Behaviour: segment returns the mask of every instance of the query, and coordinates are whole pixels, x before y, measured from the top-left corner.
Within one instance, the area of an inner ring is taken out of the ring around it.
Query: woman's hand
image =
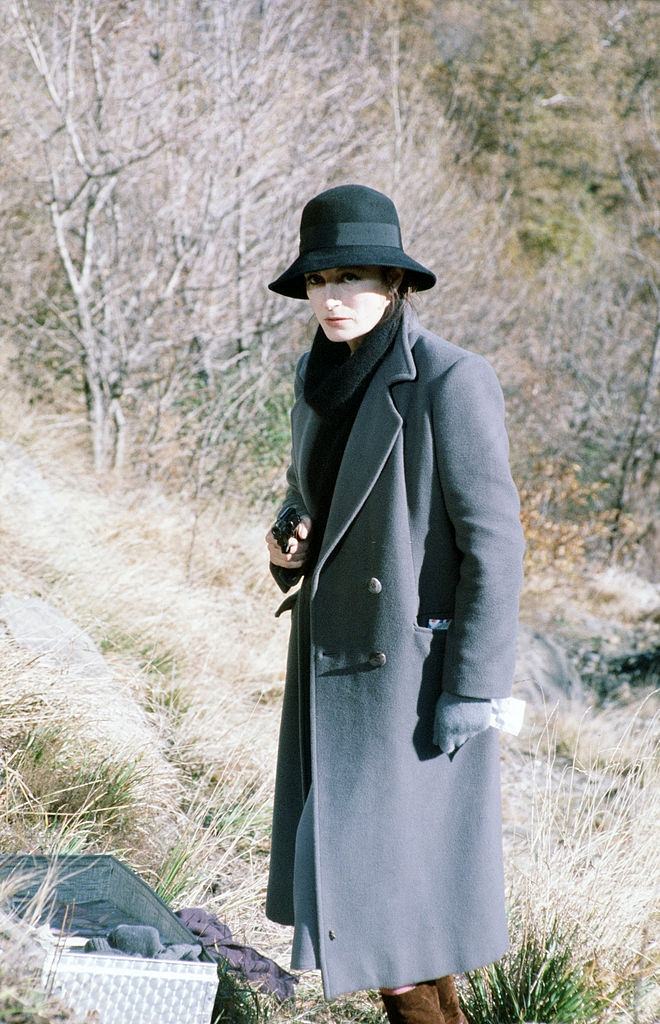
[[[309,544],[308,538],[312,527],[312,522],[310,516],[303,516],[295,530],[289,543],[289,551],[285,554],[281,549],[269,529],[265,539],[269,552],[270,562],[283,568],[298,569],[302,568],[307,556]]]

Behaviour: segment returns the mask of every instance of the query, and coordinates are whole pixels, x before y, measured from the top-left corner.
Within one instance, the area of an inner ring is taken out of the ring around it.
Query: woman
[[[490,699],[510,694],[523,548],[517,494],[510,474],[501,389],[488,362],[422,329],[404,295],[434,286],[435,275],[404,253],[396,208],[385,195],[363,186],[346,185],[316,195],[302,210],[299,258],[268,287],[277,293],[308,301],[319,324],[311,350],[298,361],[292,416],[292,456],[284,508],[293,508],[301,519],[287,545],[267,536],[272,573],[285,593],[302,577],[302,586],[277,611],[293,610],[278,759],[267,913],[276,922],[295,925],[292,966],[301,970],[320,968],[326,997],[364,988],[380,988],[388,1017],[403,1024],[463,1024],[452,976],[498,959],[508,947],[503,895],[497,733],[490,726]]]

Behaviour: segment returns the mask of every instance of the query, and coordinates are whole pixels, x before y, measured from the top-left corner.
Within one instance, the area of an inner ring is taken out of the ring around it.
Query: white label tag
[[[447,631],[452,620],[449,618],[428,618],[428,627],[435,631]]]
[[[491,712],[490,725],[504,732],[514,735],[518,735],[522,729],[526,702],[518,698],[510,697],[508,698],[496,698],[491,700]]]

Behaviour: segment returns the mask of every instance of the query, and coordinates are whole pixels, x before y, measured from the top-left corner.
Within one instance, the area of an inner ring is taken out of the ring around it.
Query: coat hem
[[[295,922],[290,915],[279,914],[265,909],[265,915],[266,919],[275,923],[278,924],[290,927],[294,926]]]
[[[346,988],[341,987],[337,988],[327,983],[324,970],[322,975],[324,998],[329,1001],[343,996],[362,991],[377,990],[384,988],[396,988],[432,980],[449,975],[461,975],[487,966],[496,962],[510,950],[510,942],[507,938],[506,943],[496,952],[478,958],[476,962],[472,959],[459,962],[455,961],[448,966],[446,962],[436,966],[431,966],[426,970],[415,970],[412,977],[395,976],[376,980],[373,976],[362,983]]]

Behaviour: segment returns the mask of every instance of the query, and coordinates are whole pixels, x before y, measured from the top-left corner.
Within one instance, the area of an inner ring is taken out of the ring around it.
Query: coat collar
[[[316,590],[318,576],[329,555],[339,542],[362,507],[380,474],[404,422],[393,401],[391,387],[401,382],[415,379],[417,373],[412,354],[412,350],[419,325],[414,312],[406,308],[401,331],[394,345],[377,370],[364,396],[348,440],[338,475],[322,546],[315,569],[312,593]],[[292,409],[292,428],[297,438],[297,465],[302,496],[306,503],[309,496],[305,477],[311,448],[318,425],[318,418],[301,395]]]

